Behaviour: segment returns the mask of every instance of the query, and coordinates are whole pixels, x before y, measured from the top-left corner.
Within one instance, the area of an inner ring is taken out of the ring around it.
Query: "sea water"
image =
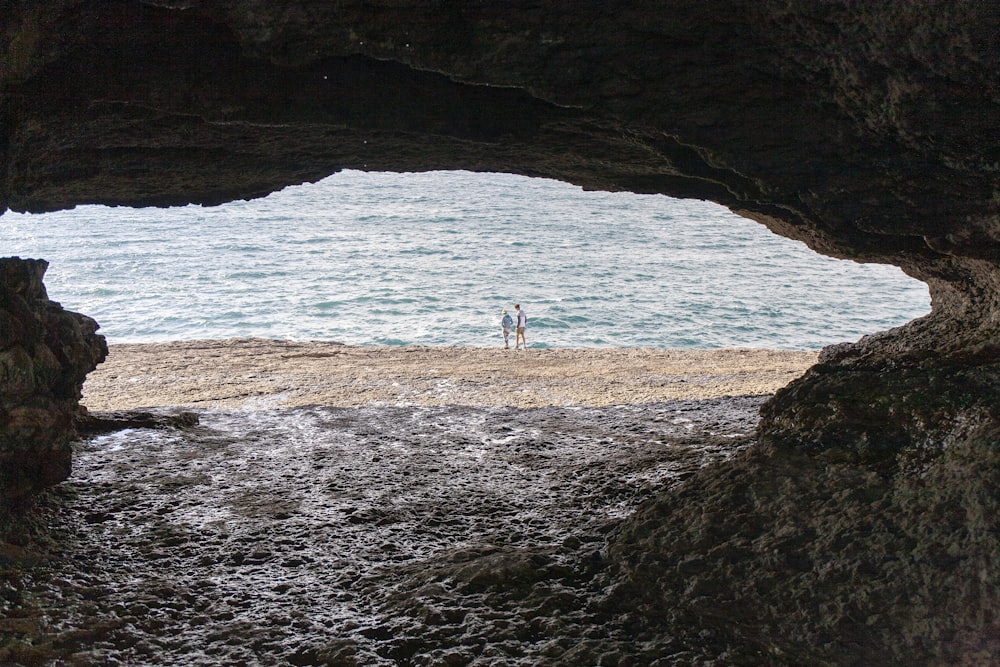
[[[88,205],[45,215],[7,213],[0,217],[0,255],[42,258],[51,262],[45,281],[51,299],[96,319],[110,343],[241,337],[336,341],[358,345],[442,345],[487,346],[500,344],[500,311],[520,303],[528,317],[527,341],[531,347],[777,348],[810,350],[902,324],[929,311],[927,287],[891,266],[855,263],[823,257],[711,202],[625,193],[587,192],[566,183],[511,175],[452,172],[397,174],[345,171],[313,184],[290,187],[263,198],[211,207],[133,208]]]

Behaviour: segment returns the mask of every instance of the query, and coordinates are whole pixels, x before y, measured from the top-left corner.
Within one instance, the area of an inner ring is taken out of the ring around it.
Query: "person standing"
[[[527,318],[524,310],[520,306],[519,304],[515,304],[516,318],[516,328],[515,351],[522,342],[526,351],[526,344],[525,333]]]
[[[504,349],[509,349],[509,334],[513,324],[513,320],[506,309],[502,309],[502,315],[501,324],[504,342]]]

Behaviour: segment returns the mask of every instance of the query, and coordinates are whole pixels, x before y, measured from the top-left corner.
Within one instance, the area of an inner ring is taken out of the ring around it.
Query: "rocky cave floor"
[[[731,457],[750,443],[762,397],[674,401],[630,406],[528,409],[443,406],[202,410],[198,426],[169,430],[130,429],[78,441],[72,478],[43,497],[32,510],[33,523],[0,552],[0,663],[28,665],[258,665],[571,665],[732,664],[740,650],[717,644],[710,629],[681,639],[665,634],[638,643],[603,602],[611,585],[607,543],[637,507],[705,466]]]

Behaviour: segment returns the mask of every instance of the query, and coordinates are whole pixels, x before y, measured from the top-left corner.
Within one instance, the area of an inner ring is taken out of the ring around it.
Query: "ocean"
[[[500,344],[500,311],[519,302],[528,316],[527,343],[532,347],[599,347],[816,349],[902,324],[930,311],[927,287],[891,266],[863,264],[823,257],[711,202],[625,193],[588,192],[567,183],[502,174],[439,172],[397,174],[344,171],[313,184],[288,187],[265,198],[210,207],[135,208],[89,205],[50,214],[5,213],[0,219],[0,254],[49,260],[46,284],[51,299],[96,319],[110,343],[249,337],[334,341],[357,345],[491,346]]]

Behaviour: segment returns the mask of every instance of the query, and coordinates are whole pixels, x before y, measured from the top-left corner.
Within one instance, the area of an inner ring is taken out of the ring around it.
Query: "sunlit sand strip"
[[[452,347],[358,347],[329,342],[298,342],[258,339],[230,339],[160,343],[111,345],[108,360],[87,377],[82,404],[94,411],[176,406],[195,407],[287,407],[309,405],[349,406],[412,405],[464,405],[486,407],[606,406],[683,399],[770,394],[802,374],[817,359],[817,352],[746,349],[710,350],[674,350],[615,348],[505,350],[498,348]]]

